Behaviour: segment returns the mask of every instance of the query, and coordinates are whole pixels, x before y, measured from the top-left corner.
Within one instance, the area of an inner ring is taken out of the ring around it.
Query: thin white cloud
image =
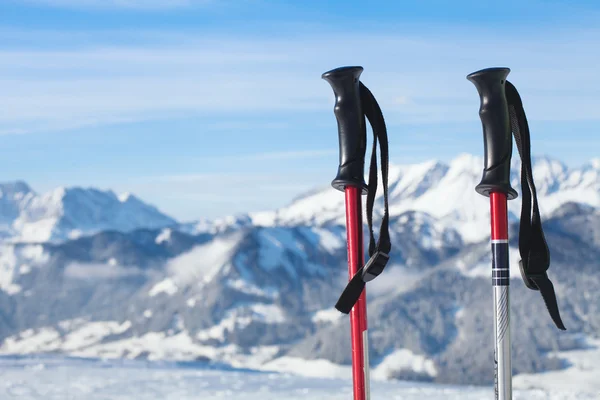
[[[148,275],[145,271],[134,266],[124,266],[108,263],[82,263],[74,262],[67,265],[64,272],[66,277],[74,279],[93,281],[115,279],[127,277],[142,276]]]
[[[213,2],[215,0],[24,0],[28,3],[58,8],[81,9],[98,9],[102,10],[111,9],[150,10],[160,10],[180,8],[187,8],[195,6],[204,6]]]
[[[284,186],[289,187],[289,183],[292,178],[291,174],[279,173],[256,173],[234,172],[219,172],[217,173],[193,173],[166,175],[150,176],[139,178],[138,183],[139,187],[148,188],[154,188],[156,184],[171,184],[185,190],[196,190],[197,186],[190,186],[190,184],[204,184],[209,183],[211,187],[228,188],[238,188],[244,184],[246,188],[249,185],[256,187],[257,186],[274,189]],[[239,157],[234,158],[239,159]]]
[[[429,273],[419,270],[411,269],[401,265],[391,265],[386,271],[386,279],[377,279],[372,282],[369,287],[368,296],[376,298],[380,296],[386,295],[391,293],[398,294],[409,289]]]
[[[75,118],[70,117],[45,119],[46,118],[29,119],[25,118],[15,123],[13,127],[1,128],[2,118],[0,114],[0,136],[5,135],[10,135],[34,133],[39,133],[58,132],[89,127],[125,124],[130,123],[168,118],[170,114],[165,114],[157,115],[153,117],[145,114],[139,115],[104,115],[98,112],[97,114],[81,115]]]
[[[579,120],[600,118],[600,86],[594,66],[600,61],[598,54],[589,51],[590,44],[600,39],[600,31],[563,31],[560,36],[515,38],[510,36],[499,38],[481,33],[471,36],[451,34],[426,37],[416,37],[379,34],[363,35],[359,34],[262,38],[202,38],[190,34],[191,39],[172,42],[169,35],[163,41],[156,34],[156,43],[118,46],[101,46],[35,50],[0,50],[0,87],[0,133],[21,133],[61,129],[192,115],[228,116],[261,115],[263,123],[282,115],[320,113],[329,120],[333,98],[330,88],[319,77],[327,68],[364,62],[363,80],[375,93],[390,123],[438,123],[476,120],[477,93],[464,76],[476,69],[493,65],[510,65],[514,72],[509,75],[523,93],[530,120]]]
[[[223,155],[219,155],[197,158],[196,161],[206,163],[211,163],[215,162],[240,165],[243,163],[250,161],[256,162],[261,161],[290,161],[307,160],[318,158],[330,158],[339,154],[339,149],[313,149],[311,150],[283,151],[246,154]],[[153,176],[144,178],[144,180],[155,181],[155,180],[162,181],[188,183],[221,180],[238,180],[236,183],[248,182],[249,180],[255,182],[270,182],[275,179],[280,179],[282,175],[274,174],[251,175],[236,173],[186,173],[188,174],[167,175]]]
[[[227,186],[240,184],[244,182],[251,182],[255,184],[258,182],[267,182],[273,179],[274,175],[262,175],[254,174],[250,175],[237,173],[189,173],[191,174],[168,175],[164,175],[146,178],[146,180],[186,184],[193,183],[214,183],[219,182]]]
[[[245,131],[252,130],[250,131],[262,130],[260,131],[269,130],[284,130],[289,129],[291,124],[289,122],[265,121],[241,120],[236,121],[229,120],[223,121],[207,123],[201,126],[205,129],[209,129],[215,131]]]
[[[320,150],[289,151],[286,151],[261,153],[246,155],[236,157],[245,160],[261,161],[274,160],[291,160],[304,159],[317,158],[339,154],[337,149],[322,149]]]

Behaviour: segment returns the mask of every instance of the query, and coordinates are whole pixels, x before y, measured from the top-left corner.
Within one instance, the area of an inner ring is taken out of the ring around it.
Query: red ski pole
[[[369,369],[368,348],[366,294],[364,288],[362,293],[350,313],[352,353],[352,369],[354,398],[358,400],[369,399]],[[355,186],[346,186],[345,191],[346,221],[347,233],[349,280],[353,277],[364,264],[363,236],[362,223],[362,189]]]
[[[334,188],[345,192],[346,219],[349,275],[351,280],[364,263],[362,212],[362,195],[366,194],[367,186],[364,180],[364,158],[366,147],[366,135],[365,118],[361,107],[359,83],[359,78],[363,69],[359,67],[345,67],[332,70],[322,75],[329,82],[334,91],[336,99],[334,111],[338,125],[340,152],[340,160],[338,173],[332,184]],[[369,400],[367,323],[366,308],[366,295],[363,291],[350,313],[352,356],[353,389],[355,400]]]

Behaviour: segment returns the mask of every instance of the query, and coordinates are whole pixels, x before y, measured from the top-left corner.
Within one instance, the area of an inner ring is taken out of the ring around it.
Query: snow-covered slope
[[[128,231],[140,228],[154,228],[177,224],[175,220],[130,194],[118,196],[112,191],[103,191],[91,188],[59,188],[47,193],[37,194],[23,182],[0,184],[0,235],[15,241],[28,242],[36,242],[57,241],[106,230]]]
[[[31,400],[38,400],[50,398],[77,400],[104,400],[109,399],[132,400],[159,400],[170,399],[185,400],[208,399],[249,400],[278,400],[284,398],[288,400],[347,400],[352,398],[351,379],[309,378],[274,372],[265,373],[249,370],[237,370],[199,362],[190,364],[160,363],[149,363],[141,361],[114,361],[49,357],[25,357],[21,358],[0,358],[0,366],[3,370],[0,398],[21,398]],[[373,399],[434,400],[480,400],[494,397],[492,385],[485,386],[465,387],[409,382],[386,382],[374,381],[370,387]],[[516,385],[514,396],[515,400],[595,400],[598,386],[588,385],[571,388],[560,385],[567,381],[559,378],[542,389],[527,390],[521,385]]]

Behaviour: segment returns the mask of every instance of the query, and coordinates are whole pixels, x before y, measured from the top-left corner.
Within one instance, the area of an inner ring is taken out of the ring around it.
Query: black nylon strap
[[[505,90],[507,99],[512,131],[514,135],[521,161],[521,173],[522,203],[519,236],[519,251],[521,256],[520,267],[522,276],[526,286],[533,290],[539,290],[552,319],[559,329],[566,330],[560,316],[553,284],[549,279],[547,274],[550,264],[550,254],[543,230],[540,215],[535,185],[533,179],[530,145],[530,132],[521,99],[516,89],[510,82],[506,81]]]
[[[360,268],[347,285],[335,306],[339,311],[348,314],[359,298],[367,282],[378,276],[384,269],[389,259],[389,254],[391,247],[389,232],[388,187],[388,171],[389,163],[387,131],[382,112],[375,98],[366,86],[360,82],[360,93],[362,109],[373,129],[373,146],[370,165],[366,211],[370,237],[369,244],[369,254],[370,258],[364,266]],[[373,212],[374,202],[378,185],[377,158],[377,143],[380,147],[382,179],[384,196],[384,213],[377,242],[375,242],[373,227]]]

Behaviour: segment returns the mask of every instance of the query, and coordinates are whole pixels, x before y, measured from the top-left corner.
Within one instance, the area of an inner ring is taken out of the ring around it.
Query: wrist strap
[[[335,306],[339,311],[348,314],[359,298],[367,282],[372,280],[381,274],[387,264],[391,247],[389,232],[388,185],[388,175],[389,163],[387,131],[382,112],[372,93],[360,82],[360,94],[362,109],[373,130],[373,144],[369,174],[366,210],[370,237],[368,250],[370,258],[364,266],[360,268],[347,285]],[[384,198],[384,211],[377,243],[375,239],[373,229],[373,209],[378,183],[377,146],[378,142],[381,155],[381,168]]]

